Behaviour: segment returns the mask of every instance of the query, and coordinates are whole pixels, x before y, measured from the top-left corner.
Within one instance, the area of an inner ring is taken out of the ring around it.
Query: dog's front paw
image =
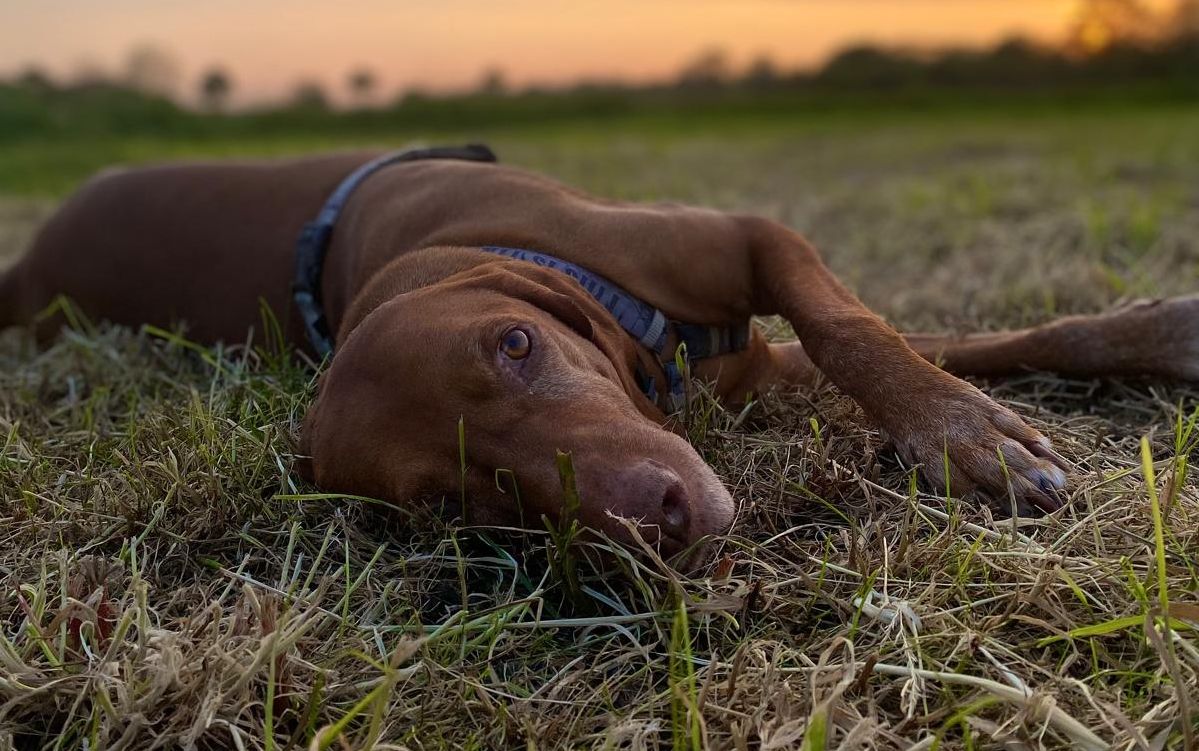
[[[1025,516],[1036,516],[1058,510],[1066,501],[1067,476],[1072,469],[1069,463],[1053,449],[1049,439],[1029,426],[1012,411],[996,403],[973,386],[950,377],[931,397],[909,405],[904,425],[890,430],[900,455],[908,462],[919,465],[922,476],[939,493],[948,490],[954,497],[983,496],[997,511]]]

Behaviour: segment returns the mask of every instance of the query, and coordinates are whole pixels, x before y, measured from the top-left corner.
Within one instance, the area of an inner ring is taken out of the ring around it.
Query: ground
[[[560,532],[517,533],[413,519],[369,500],[323,497],[288,472],[295,430],[311,392],[312,375],[275,351],[204,350],[166,332],[132,332],[82,324],[43,352],[12,330],[0,340],[0,745],[239,747],[566,748],[973,748],[1174,748],[1199,736],[1199,494],[1190,475],[1198,389],[1185,384],[1027,376],[979,385],[1042,429],[1078,467],[1068,511],[1017,525],[941,493],[918,490],[853,404],[829,387],[766,396],[744,412],[728,413],[699,397],[687,415],[693,440],[740,502],[736,521],[710,566],[684,576],[651,559],[619,556],[620,575],[595,573],[592,545]],[[601,194],[645,200],[676,200],[772,215],[805,233],[864,300],[902,329],[957,330],[1019,326],[1141,297],[1196,292],[1199,278],[1199,107],[1158,108],[793,119],[741,123],[611,124],[488,134],[503,159],[549,172]],[[320,142],[46,144],[1,150],[0,257],[14,255],[67,187],[104,162],[196,153],[283,153],[342,143]],[[427,134],[427,140],[459,140],[471,134]]]

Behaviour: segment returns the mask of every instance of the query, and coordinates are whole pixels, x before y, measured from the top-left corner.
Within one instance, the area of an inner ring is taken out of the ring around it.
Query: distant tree
[[[1019,36],[1013,36],[1004,39],[994,47],[990,54],[994,58],[1015,62],[1020,60],[1043,57],[1044,53],[1032,40]]]
[[[908,70],[909,75],[905,80],[895,77],[905,68],[887,60],[873,60],[863,55],[847,60],[840,61],[840,75],[858,77],[859,82],[874,82],[880,85],[884,84],[895,85],[925,80],[937,86],[968,87],[991,81],[984,81],[989,68],[985,54],[978,51],[958,48],[945,50],[923,64],[912,65]]]
[[[493,66],[486,69],[481,76],[479,84],[477,88],[478,93],[493,96],[502,96],[508,92],[508,84],[506,75],[502,69],[497,66]]]
[[[1037,80],[1042,83],[1065,80],[1071,76],[1069,63],[1058,50],[1024,40],[1014,40],[997,48],[995,55],[1000,64],[1022,72],[1027,80]]]
[[[937,83],[945,82],[947,76],[956,76],[956,82],[969,86],[1038,87],[1062,78],[1068,71],[1065,62],[1061,56],[1022,37],[1009,37],[990,50],[975,50],[945,55],[928,63],[930,81]]]
[[[36,66],[31,65],[27,67],[20,73],[16,77],[15,82],[20,86],[27,89],[35,91],[49,91],[54,89],[55,85],[53,80],[46,71]]]
[[[86,87],[106,84],[111,81],[109,74],[101,63],[88,55],[75,61],[70,79],[73,85]]]
[[[302,81],[296,85],[291,98],[292,107],[311,110],[329,110],[329,100],[322,86],[314,81]]]
[[[761,54],[753,59],[745,71],[743,82],[751,87],[762,88],[767,88],[779,82],[780,75],[778,67],[771,57],[766,54]]]
[[[1168,23],[1170,35],[1179,38],[1199,36],[1199,0],[1180,0],[1180,1]]]
[[[220,67],[214,67],[202,75],[200,82],[200,96],[204,107],[211,112],[220,112],[224,110],[232,89],[232,82],[228,73]]]
[[[367,106],[372,100],[377,84],[376,74],[370,69],[363,67],[351,71],[347,78],[347,86],[356,105],[360,107]]]
[[[411,86],[402,93],[399,100],[400,106],[407,106],[424,103],[432,99],[432,95],[425,89],[419,86]]]
[[[1160,37],[1161,28],[1159,19],[1138,0],[1085,0],[1080,5],[1074,20],[1068,31],[1065,49],[1074,56],[1085,57],[1096,55],[1114,46],[1143,45]]]
[[[731,77],[730,66],[727,55],[722,49],[712,48],[703,51],[690,61],[684,65],[677,77],[678,85],[685,87],[707,87],[720,85],[728,81]]]
[[[817,80],[825,84],[861,88],[889,88],[904,85],[918,80],[922,69],[920,62],[906,55],[871,46],[855,46],[844,49],[829,60],[817,75]],[[942,57],[943,61],[959,53],[950,53]]]
[[[171,53],[152,45],[143,45],[133,48],[126,59],[124,83],[130,87],[143,93],[171,98],[176,94],[180,78],[180,67],[176,59]]]

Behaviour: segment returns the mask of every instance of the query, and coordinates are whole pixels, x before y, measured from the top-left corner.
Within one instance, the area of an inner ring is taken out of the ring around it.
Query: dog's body
[[[745,350],[696,362],[696,375],[713,382],[719,397],[733,401],[778,385],[809,382],[820,371],[857,401],[939,488],[948,464],[955,489],[1016,498],[1021,508],[1057,509],[1067,466],[1044,437],[973,387],[928,363],[936,360],[955,373],[992,375],[1037,368],[1078,375],[1143,374],[1199,379],[1199,298],[1186,298],[1133,307],[1103,316],[1069,319],[1034,330],[960,338],[897,335],[842,287],[798,234],[767,220],[680,206],[646,206],[598,200],[521,169],[452,160],[403,163],[383,169],[355,190],[338,220],[324,267],[323,298],[338,348],[303,432],[316,482],[327,488],[403,501],[416,492],[457,490],[461,484],[456,425],[464,417],[475,519],[509,521],[516,512],[509,492],[496,490],[496,472],[514,470],[526,504],[552,516],[561,495],[553,459],[554,449],[573,451],[588,523],[618,533],[606,513],[643,519],[672,550],[728,527],[733,502],[685,441],[660,428],[666,417],[636,386],[637,368],[663,379],[662,366],[575,283],[558,272],[484,253],[480,246],[499,245],[543,251],[601,274],[679,322],[736,326],[754,315],[781,314],[792,323],[800,342],[768,345],[756,331]],[[296,236],[342,179],[373,155],[353,154],[281,162],[174,165],[102,174],[87,184],[47,224],[30,253],[0,281],[0,325],[29,321],[62,293],[91,316],[129,325],[186,323],[189,335],[202,342],[240,342],[261,319],[260,300],[266,301],[295,347],[310,347],[290,296]]]

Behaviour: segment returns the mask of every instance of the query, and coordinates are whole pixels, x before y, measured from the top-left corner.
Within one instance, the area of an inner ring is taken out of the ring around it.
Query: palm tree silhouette
[[[200,82],[200,93],[204,107],[211,112],[220,112],[224,110],[232,88],[232,83],[229,75],[222,68],[212,68],[203,75]]]
[[[364,107],[370,104],[377,82],[374,72],[367,68],[358,68],[350,73],[346,80],[356,106]]]

